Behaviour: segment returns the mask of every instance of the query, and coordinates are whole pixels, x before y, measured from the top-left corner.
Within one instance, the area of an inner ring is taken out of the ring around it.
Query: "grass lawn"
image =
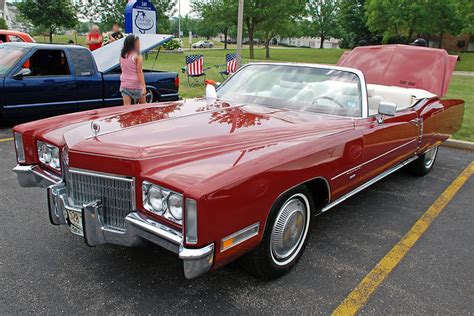
[[[474,72],[474,52],[469,52],[471,53],[463,53],[459,54],[459,55],[461,59],[462,60],[458,61],[456,68],[457,71],[469,71]]]
[[[454,135],[454,138],[457,139],[469,141],[474,142],[474,77],[460,76],[453,76],[448,93],[446,98],[456,98],[465,100],[465,110],[464,119],[462,127],[460,131]]]

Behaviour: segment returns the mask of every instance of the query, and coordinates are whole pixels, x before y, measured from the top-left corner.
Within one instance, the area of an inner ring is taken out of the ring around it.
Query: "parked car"
[[[91,53],[87,48],[73,45],[57,45],[22,43],[8,43],[0,45],[0,117],[7,121],[24,121],[71,112],[119,105],[123,104],[121,95],[119,91],[120,77],[119,57],[124,38]],[[147,86],[147,102],[178,100],[179,78],[177,73],[145,70],[145,79]],[[147,51],[172,37],[157,35],[141,35],[143,52]]]
[[[246,65],[215,90],[210,84],[206,89],[208,98],[130,107],[117,107],[62,116],[16,126],[14,132],[18,164],[14,169],[21,187],[47,187],[50,222],[55,225],[65,225],[88,245],[115,244],[134,247],[146,240],[176,253],[183,260],[185,277],[192,278],[223,266],[240,257],[247,270],[260,277],[270,279],[286,273],[302,255],[315,216],[332,208],[363,189],[406,165],[417,175],[426,175],[433,168],[438,152],[438,146],[461,127],[465,103],[461,100],[443,100],[457,59],[443,50],[396,45],[358,48],[344,57],[340,66],[285,63],[259,63]],[[64,247],[74,248],[68,240]]]
[[[17,42],[28,42],[32,43],[36,42],[29,34],[21,32],[9,30],[0,30],[0,43]]]
[[[211,42],[206,40],[201,40],[203,41],[199,41],[193,44],[192,43],[192,48],[213,48],[214,46],[215,45]]]

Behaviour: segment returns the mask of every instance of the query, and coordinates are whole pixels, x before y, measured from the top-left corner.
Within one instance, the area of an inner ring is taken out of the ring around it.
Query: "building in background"
[[[320,48],[321,38],[317,37],[300,37],[298,38],[275,38],[277,44],[284,46],[299,47],[316,48]],[[323,44],[323,48],[339,48],[340,40],[335,38],[327,38]]]
[[[4,19],[5,20],[8,27],[10,30],[12,27],[12,21],[8,6],[6,0],[0,0],[0,17]]]
[[[449,52],[474,52],[474,35],[468,35],[470,34],[455,36],[449,34],[445,34],[441,42],[441,48],[445,49]],[[429,38],[428,43],[429,47],[440,48],[440,40],[439,36],[433,36]]]
[[[4,19],[9,29],[24,32],[29,32],[31,28],[29,24],[24,22],[19,16],[19,11],[17,7],[14,2],[18,2],[19,1],[9,2],[4,0],[0,0],[0,17]]]

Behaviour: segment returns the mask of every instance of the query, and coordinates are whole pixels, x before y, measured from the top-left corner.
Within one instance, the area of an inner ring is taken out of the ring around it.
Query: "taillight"
[[[180,81],[179,74],[175,79],[175,87],[177,91],[179,89]]]

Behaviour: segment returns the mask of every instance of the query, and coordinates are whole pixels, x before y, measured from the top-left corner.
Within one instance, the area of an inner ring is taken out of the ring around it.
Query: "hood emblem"
[[[101,128],[99,124],[93,121],[91,123],[91,128],[93,136],[96,137],[100,131],[100,127]]]

